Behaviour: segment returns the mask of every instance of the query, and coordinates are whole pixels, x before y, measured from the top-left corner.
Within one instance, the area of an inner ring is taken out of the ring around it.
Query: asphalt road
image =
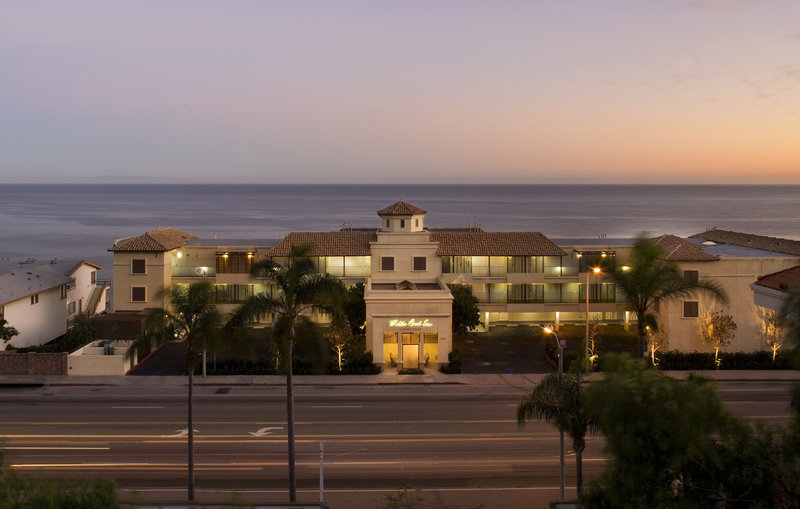
[[[320,441],[324,447],[325,498],[330,507],[378,507],[385,495],[408,485],[423,500],[418,507],[543,507],[558,496],[558,433],[546,423],[533,422],[518,430],[514,410],[527,387],[435,385],[345,386],[305,386],[296,388],[298,499],[313,502],[319,499]],[[52,386],[41,388],[0,388],[0,434],[8,454],[5,462],[21,473],[39,471],[52,478],[112,478],[118,481],[124,499],[165,502],[185,500],[186,466],[186,429],[185,387],[89,386]],[[197,498],[201,501],[286,502],[285,391],[282,386],[247,386],[197,386],[195,404]],[[719,382],[723,397],[732,411],[770,422],[788,422],[789,382]],[[591,478],[603,469],[602,438],[591,437],[584,458],[585,476]],[[567,453],[567,495],[574,495],[573,454]]]

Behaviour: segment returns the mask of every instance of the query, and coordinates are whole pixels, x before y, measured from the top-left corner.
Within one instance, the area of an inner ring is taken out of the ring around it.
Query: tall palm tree
[[[582,454],[585,448],[587,435],[597,430],[596,420],[587,412],[583,399],[581,382],[576,374],[569,374],[550,374],[544,377],[540,382],[519,404],[517,410],[517,419],[520,427],[524,426],[526,421],[534,419],[542,419],[552,424],[560,431],[564,432],[571,438],[576,457],[576,484],[579,493],[583,483],[582,467]]]
[[[205,342],[206,338],[216,333],[220,322],[220,316],[216,309],[214,286],[206,281],[185,285],[176,285],[159,291],[159,299],[164,298],[167,308],[150,311],[147,320],[147,331],[144,337],[131,348],[131,353],[140,349],[146,351],[177,339],[186,341],[187,349],[188,392],[187,401],[187,439],[188,501],[194,501],[195,482],[194,475],[193,385],[193,377],[197,360],[197,348]]]
[[[344,288],[339,280],[327,274],[317,274],[314,262],[309,257],[311,250],[309,246],[293,246],[285,264],[281,264],[269,259],[254,263],[250,272],[252,277],[262,279],[274,286],[275,294],[260,293],[246,300],[234,314],[229,323],[235,327],[255,318],[261,314],[272,314],[276,317],[273,322],[273,335],[283,342],[284,364],[286,375],[286,387],[289,497],[291,503],[296,501],[294,431],[293,367],[293,348],[297,339],[299,330],[307,330],[315,328],[309,316],[314,311],[328,313],[337,312],[341,304]]]
[[[663,302],[687,297],[698,291],[710,293],[724,302],[728,301],[726,293],[716,282],[706,279],[699,279],[696,283],[685,279],[677,263],[666,259],[663,250],[648,238],[640,238],[634,243],[630,261],[626,264],[604,267],[603,271],[607,280],[613,282],[622,293],[628,305],[637,316],[638,358],[643,358],[645,353],[647,316],[657,302]]]

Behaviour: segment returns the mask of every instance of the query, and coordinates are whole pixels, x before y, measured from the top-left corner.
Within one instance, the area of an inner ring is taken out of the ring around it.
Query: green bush
[[[448,365],[442,365],[440,369],[441,372],[447,374],[462,374],[462,360],[460,354],[458,350],[454,350],[449,353],[448,358]]]
[[[720,364],[718,369],[727,370],[774,370],[792,369],[787,357],[779,353],[773,363],[771,351],[759,351],[757,352],[723,352],[719,354]],[[713,353],[669,351],[657,355],[658,367],[664,370],[710,370],[717,369]]]
[[[329,374],[369,375],[381,374],[381,367],[373,363],[373,359],[372,352],[365,352],[359,356],[350,359],[346,359],[342,367],[342,372],[338,371],[338,368],[334,362],[329,369]]]
[[[229,358],[218,360],[214,363],[209,361],[207,368],[208,374],[213,375],[272,375],[277,374],[275,369],[274,364],[263,358],[255,360],[243,359]],[[197,373],[201,373],[201,368],[198,366]]]
[[[58,482],[35,476],[21,476],[3,466],[3,454],[0,450],[0,508],[9,509],[119,509],[115,482],[108,480],[91,480]]]

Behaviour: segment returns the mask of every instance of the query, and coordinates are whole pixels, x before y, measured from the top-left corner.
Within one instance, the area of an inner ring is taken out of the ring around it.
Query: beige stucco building
[[[376,363],[409,367],[447,363],[452,347],[452,298],[448,285],[468,285],[479,301],[483,329],[500,325],[584,323],[588,312],[592,322],[630,324],[634,319],[614,285],[591,269],[604,263],[626,264],[635,238],[550,239],[538,232],[488,232],[480,228],[430,228],[425,224],[427,212],[402,200],[376,212],[378,227],[354,228],[349,226],[330,232],[293,232],[280,239],[201,239],[179,230],[164,229],[116,241],[110,250],[114,252],[115,312],[137,312],[163,306],[157,292],[164,286],[206,280],[215,284],[220,311],[229,313],[253,294],[272,291],[264,282],[249,278],[252,262],[267,257],[280,262],[294,246],[307,245],[319,271],[339,277],[346,285],[365,282],[367,346]],[[759,313],[750,286],[761,275],[800,264],[800,242],[711,229],[688,239],[666,234],[654,239],[669,259],[678,263],[687,279],[712,278],[725,288],[731,300],[725,305],[698,296],[660,304],[657,310],[670,339],[667,349],[708,351],[698,338],[703,314],[720,308],[734,317],[739,329],[729,350],[761,350]]]

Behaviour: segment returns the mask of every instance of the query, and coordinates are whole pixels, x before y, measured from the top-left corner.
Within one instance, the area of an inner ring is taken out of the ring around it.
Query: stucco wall
[[[50,341],[67,332],[67,315],[66,300],[61,298],[61,287],[56,287],[38,293],[38,303],[31,304],[30,295],[23,298],[4,305],[4,315],[9,325],[15,327],[20,333],[9,342],[15,347],[37,346]]]
[[[158,299],[157,296],[160,289],[171,284],[172,252],[146,253],[137,253],[119,252],[114,254],[113,279],[113,311],[140,311],[148,308],[163,307],[163,299]],[[132,302],[131,297],[131,287],[146,287],[146,302]],[[131,274],[131,263],[132,259],[144,259],[146,264],[146,274]]]

